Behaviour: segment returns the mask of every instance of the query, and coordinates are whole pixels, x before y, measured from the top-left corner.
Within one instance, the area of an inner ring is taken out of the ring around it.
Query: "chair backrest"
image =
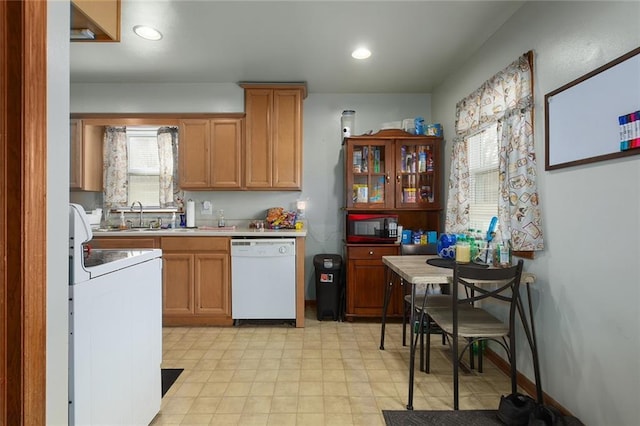
[[[454,295],[457,296],[458,288],[457,284],[465,289],[466,296],[462,298],[458,298],[459,303],[471,303],[488,298],[502,300],[511,303],[513,300],[513,295],[518,295],[523,266],[523,261],[521,258],[516,265],[505,268],[483,268],[472,266],[466,266],[462,264],[456,264],[454,268],[454,274],[453,278],[454,288]],[[496,282],[494,286],[487,286],[486,281]],[[478,282],[485,282],[478,286]]]
[[[433,255],[437,254],[437,244],[432,243],[430,244],[401,244],[401,255]]]

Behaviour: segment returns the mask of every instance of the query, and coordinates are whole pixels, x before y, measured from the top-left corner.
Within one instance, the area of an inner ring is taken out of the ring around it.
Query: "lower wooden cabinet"
[[[163,325],[232,325],[231,310],[230,257],[230,243],[228,237],[161,237],[161,245],[163,257]]]
[[[385,268],[382,262],[382,256],[399,255],[399,247],[395,245],[346,245],[347,270],[346,293],[346,319],[351,320],[355,317],[382,317],[382,311],[384,294],[387,283],[385,281]],[[391,300],[387,313],[391,317],[401,317],[403,307],[401,286],[394,286]]]

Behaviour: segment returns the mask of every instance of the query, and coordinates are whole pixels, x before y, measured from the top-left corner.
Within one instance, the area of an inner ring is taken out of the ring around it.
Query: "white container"
[[[355,135],[355,110],[343,110],[341,118],[341,122],[342,136],[343,138],[348,137]]]

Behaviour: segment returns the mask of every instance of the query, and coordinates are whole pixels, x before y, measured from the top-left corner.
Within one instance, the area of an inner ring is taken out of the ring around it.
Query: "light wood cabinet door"
[[[230,298],[229,255],[220,253],[195,254],[195,314],[201,314],[224,315],[231,315],[230,305]]]
[[[70,121],[70,189],[80,189],[82,185],[82,120],[72,119]]]
[[[231,316],[230,245],[230,237],[161,237],[161,247],[163,251],[164,266],[163,277],[163,324],[180,326],[187,325],[229,325],[233,323]]]
[[[242,84],[245,91],[246,130],[245,141],[245,185],[247,189],[282,190],[301,190],[302,162],[302,103],[305,93],[305,86],[291,85],[282,85],[275,87],[265,84]]]
[[[246,164],[245,179],[247,188],[270,188],[272,184],[272,145],[271,141],[272,127],[271,117],[273,108],[273,89],[246,89],[245,94],[246,130],[245,151]]]
[[[88,125],[81,120],[77,119],[71,119],[70,124],[70,190],[92,191],[97,192],[103,190],[102,184],[103,178],[103,148],[104,126]]]
[[[273,178],[272,187],[279,189],[301,189],[302,135],[302,102],[300,90],[276,90],[273,96],[273,122],[272,136]]]
[[[180,315],[190,315],[194,313],[194,289],[193,285],[194,255],[187,253],[163,253],[163,316]]]
[[[215,119],[186,119],[180,121],[179,165],[180,185],[181,189],[242,189],[242,156],[241,158],[243,118],[217,118]]]
[[[228,119],[212,119],[210,123],[211,128],[210,149],[211,155],[210,186],[215,189],[238,189],[242,187],[242,165],[243,119],[230,118]]]
[[[186,119],[180,121],[179,128],[179,165],[180,187],[183,189],[206,189],[210,187],[209,173],[211,165],[210,158],[210,119]]]

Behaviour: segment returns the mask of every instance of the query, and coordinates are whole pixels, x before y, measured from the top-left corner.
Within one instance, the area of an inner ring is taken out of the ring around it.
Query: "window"
[[[469,180],[470,184],[469,191],[469,228],[483,231],[487,230],[492,217],[498,215],[498,198],[499,194],[498,167],[499,163],[497,133],[497,125],[494,124],[467,138],[467,143],[469,170]]]
[[[157,207],[160,203],[160,186],[159,182],[160,176],[157,135],[157,128],[134,128],[128,127],[126,131],[127,137],[128,163],[128,203],[129,205],[135,201],[140,201],[144,207]]]

